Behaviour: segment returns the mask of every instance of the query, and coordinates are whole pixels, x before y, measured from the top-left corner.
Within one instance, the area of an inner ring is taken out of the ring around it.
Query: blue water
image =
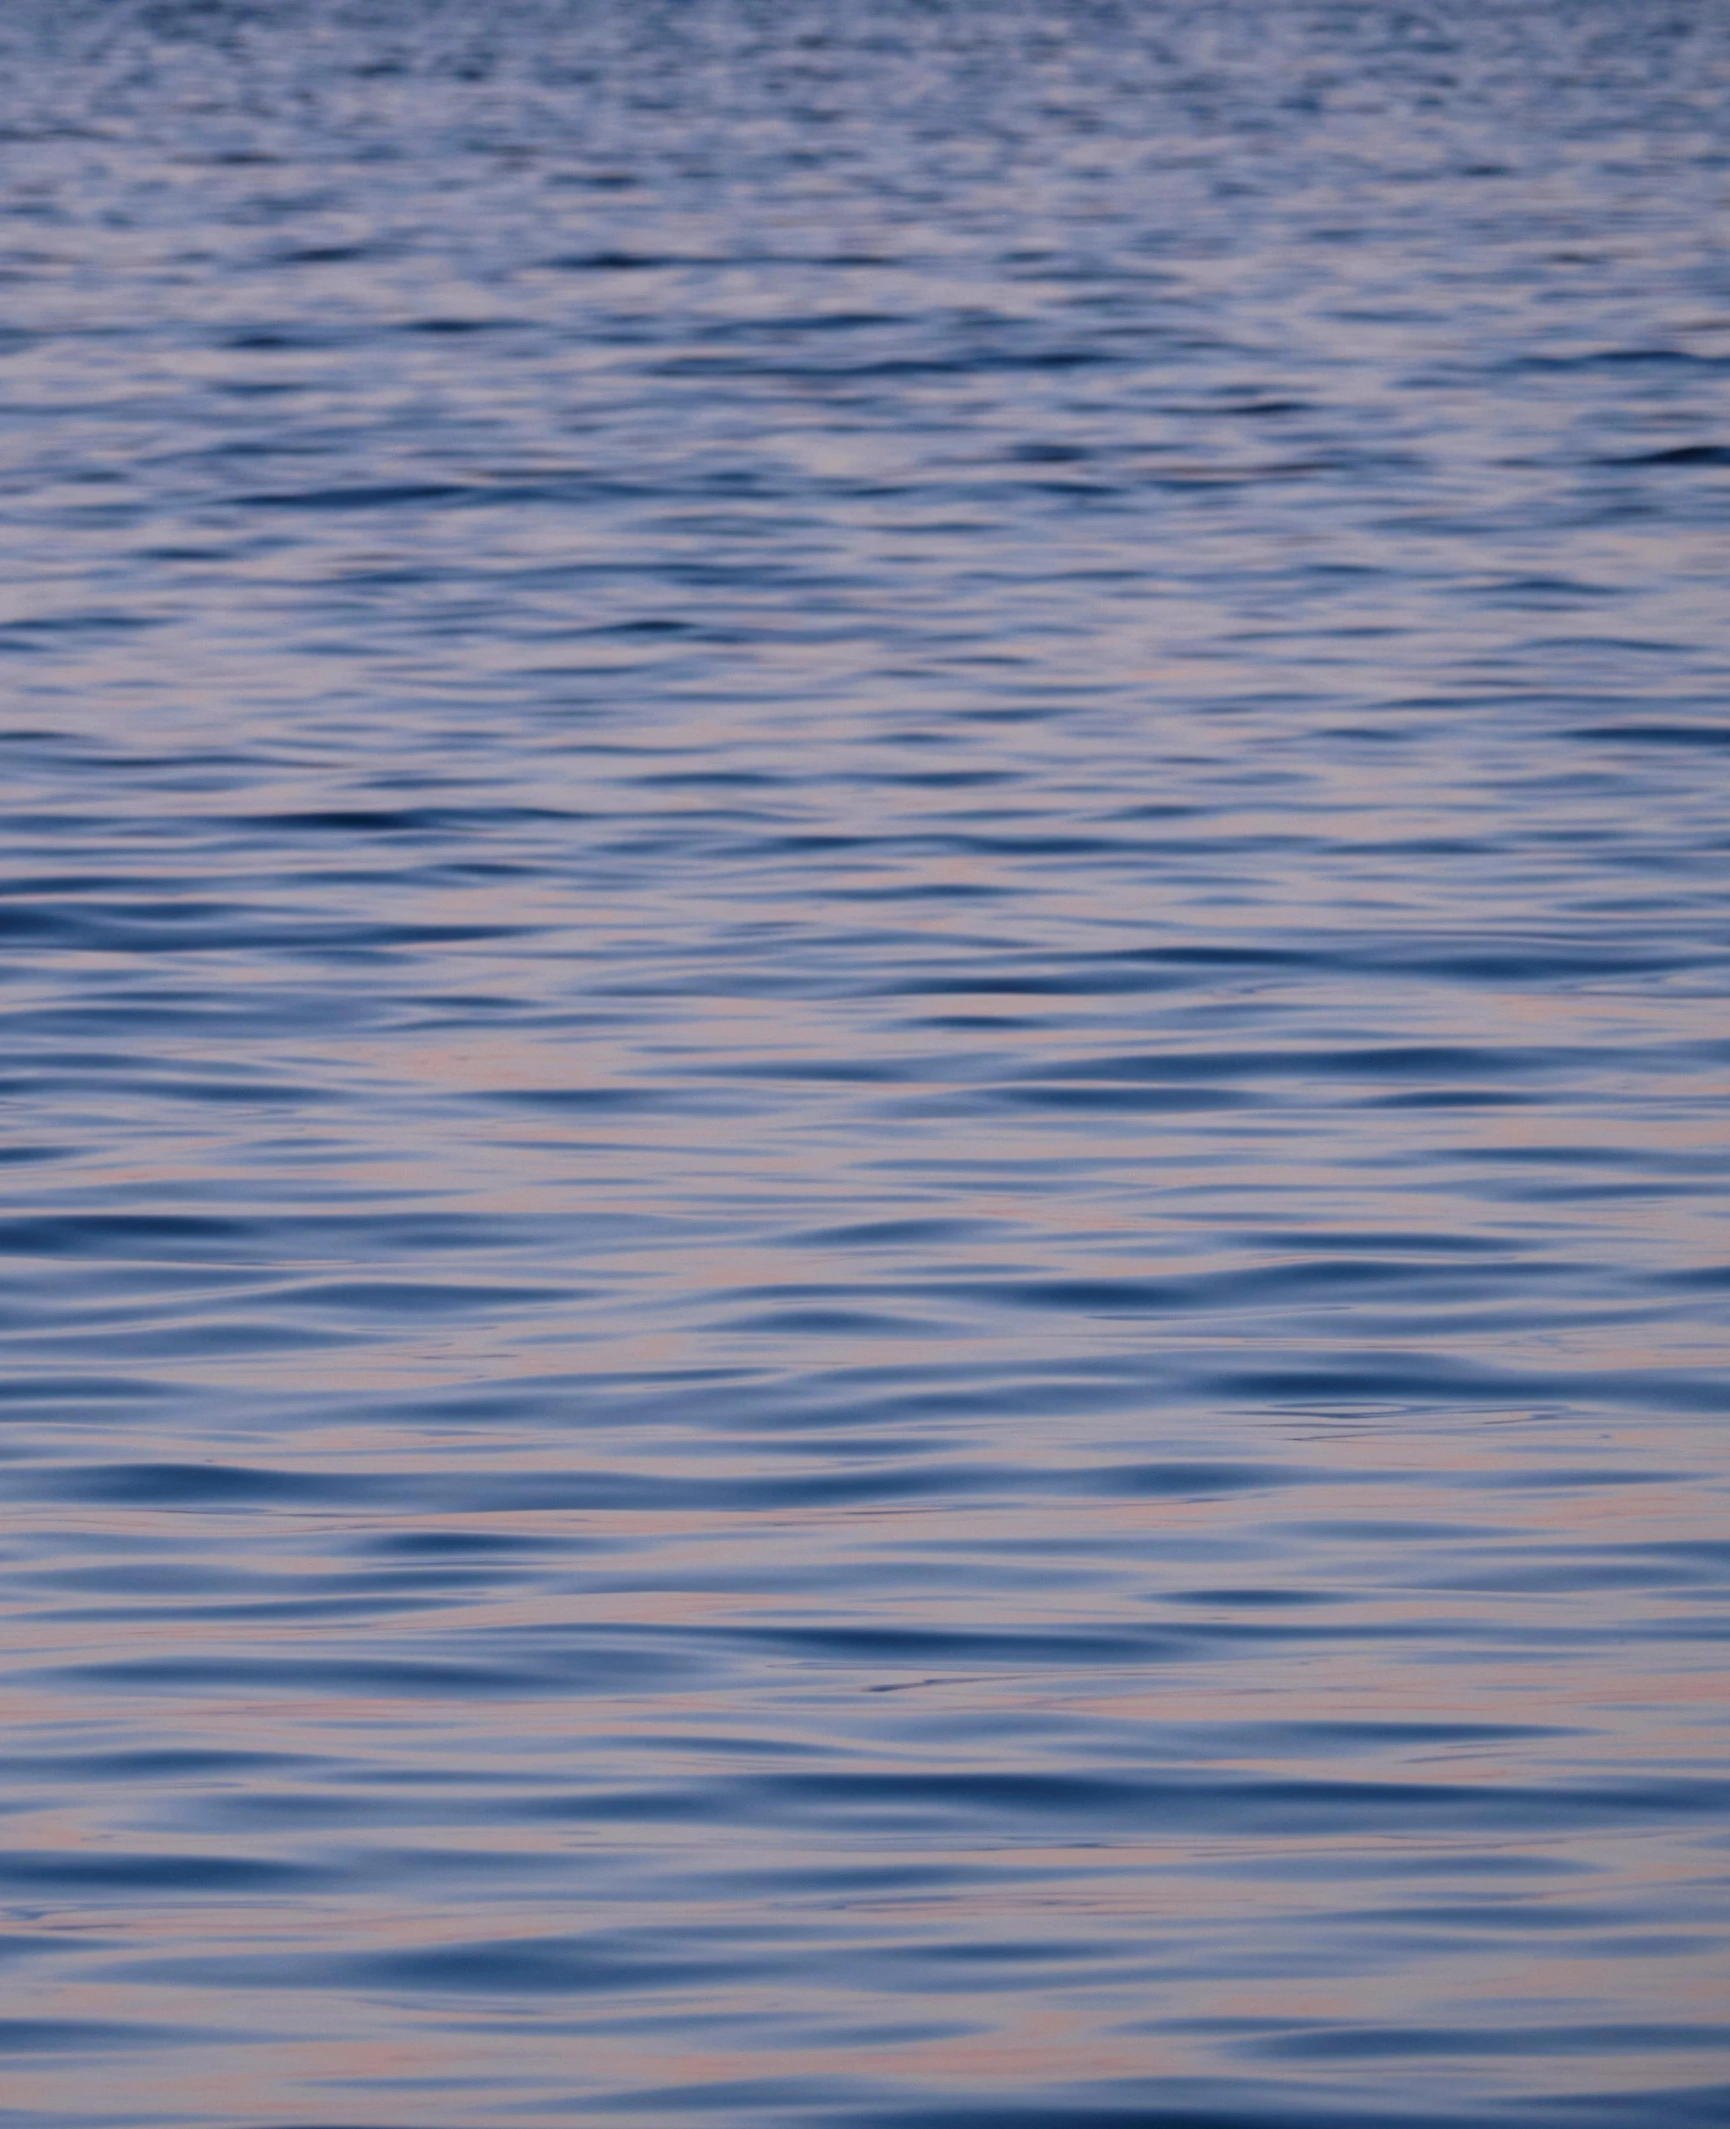
[[[10,0],[0,27],[0,748],[6,1612],[0,1819],[5,2129],[1366,2129],[1702,2129],[1730,2120],[1726,1095],[1730,1077],[1730,14],[1715,0],[1153,0],[1125,6],[593,0]]]

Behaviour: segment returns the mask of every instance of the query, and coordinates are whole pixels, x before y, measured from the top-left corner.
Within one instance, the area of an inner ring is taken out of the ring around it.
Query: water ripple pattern
[[[1708,2129],[1730,2120],[1726,1698],[1730,763],[1730,17],[1716,0],[923,0],[10,0],[0,24],[0,1050],[6,1754],[0,1764],[0,2129]]]

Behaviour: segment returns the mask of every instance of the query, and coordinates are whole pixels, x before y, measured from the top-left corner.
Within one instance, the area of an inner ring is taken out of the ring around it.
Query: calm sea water
[[[1071,5],[413,0],[11,0],[0,28],[0,610],[6,1580],[0,2123],[30,2129],[1071,2129],[1701,2129],[1730,2120],[1726,1699],[1730,764],[1730,16],[1717,0]]]

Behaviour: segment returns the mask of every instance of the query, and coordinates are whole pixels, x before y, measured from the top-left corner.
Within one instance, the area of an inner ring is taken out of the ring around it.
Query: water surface
[[[1097,6],[13,1],[0,28],[0,744],[6,1627],[0,2122],[30,2129],[767,2129],[1702,2129],[1730,2118],[1724,1722],[1727,981],[1730,19],[1708,0]]]

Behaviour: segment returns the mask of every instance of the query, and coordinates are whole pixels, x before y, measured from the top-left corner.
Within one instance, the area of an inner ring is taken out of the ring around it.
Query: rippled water
[[[1730,2119],[1724,1662],[1727,1066],[1730,15],[1710,0],[1106,6],[12,2],[1,28],[0,303],[7,1579],[4,2124],[491,2129],[522,2123],[855,2129],[1323,2129],[1368,2123],[1686,2129]]]

